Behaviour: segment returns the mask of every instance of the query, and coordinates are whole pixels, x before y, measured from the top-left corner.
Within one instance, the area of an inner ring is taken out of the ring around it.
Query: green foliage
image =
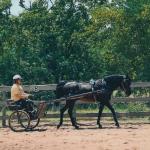
[[[75,1],[71,0],[57,0],[53,3],[51,3],[47,0],[35,0],[30,6],[30,8],[26,8],[22,0],[20,4],[25,10],[18,16],[12,16],[9,12],[11,5],[11,0],[0,0],[0,84],[8,85],[12,84],[12,76],[17,73],[21,74],[24,79],[24,84],[38,84],[55,83],[60,80],[79,80],[86,81],[92,78],[101,78],[105,75],[117,73],[123,74],[130,73],[133,79],[137,80],[150,81],[150,67],[149,63],[150,57],[150,47],[149,43],[150,37],[150,10],[149,1],[141,0],[140,2],[136,0],[130,1],[121,1],[113,0],[111,4],[106,1],[90,0],[92,1],[80,0]]]
[[[0,14],[3,13],[7,13],[7,10],[10,8],[11,4],[11,0],[0,0]]]
[[[129,103],[128,106],[128,111],[131,112],[142,112],[147,110],[147,108],[145,104],[137,103]]]

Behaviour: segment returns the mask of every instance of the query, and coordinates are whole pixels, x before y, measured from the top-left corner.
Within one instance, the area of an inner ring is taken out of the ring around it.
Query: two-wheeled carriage
[[[13,100],[7,100],[6,105],[7,108],[12,111],[9,116],[8,119],[8,124],[11,130],[15,131],[15,132],[19,131],[32,130],[36,127],[37,127],[40,121],[41,117],[42,117],[46,114],[46,110],[47,106],[51,103],[58,102],[60,102],[68,100],[73,100],[77,98],[79,98],[88,94],[92,93],[93,92],[89,92],[85,93],[66,97],[59,98],[61,99],[56,99],[49,102],[42,101],[38,103],[38,105],[33,104],[33,110],[31,112],[27,112],[24,108],[23,110],[20,105],[16,105]],[[97,92],[99,92],[98,90]]]
[[[7,102],[7,106],[6,106],[8,109],[12,111],[13,112],[9,115],[8,122],[10,129],[17,132],[18,131],[32,130],[36,127],[37,127],[39,123],[42,116],[44,116],[45,110],[47,105],[45,101],[41,101],[38,105],[34,105],[33,108],[34,109],[30,112],[28,112],[24,109],[22,109],[20,105],[16,105],[12,100],[8,100]]]

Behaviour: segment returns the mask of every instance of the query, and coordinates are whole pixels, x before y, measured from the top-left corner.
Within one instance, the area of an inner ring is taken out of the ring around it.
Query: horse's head
[[[123,79],[120,85],[120,88],[124,91],[127,96],[129,96],[131,93],[131,80],[129,76],[127,75],[122,77],[124,78]]]

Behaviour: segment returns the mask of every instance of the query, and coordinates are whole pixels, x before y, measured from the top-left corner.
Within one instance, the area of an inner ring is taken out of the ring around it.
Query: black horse
[[[59,128],[63,123],[63,117],[64,113],[68,108],[68,113],[71,120],[73,126],[77,129],[79,128],[79,127],[76,121],[76,118],[73,117],[73,111],[74,105],[77,100],[88,102],[100,102],[99,107],[99,111],[98,115],[97,124],[99,127],[100,128],[102,128],[102,125],[100,124],[100,120],[104,106],[107,106],[111,111],[112,112],[115,123],[116,126],[119,127],[119,124],[116,115],[115,111],[110,102],[111,96],[114,90],[118,89],[119,88],[124,91],[127,96],[129,96],[131,93],[131,89],[130,84],[131,86],[131,80],[129,76],[127,75],[112,75],[104,77],[104,79],[100,79],[93,82],[93,84],[88,83],[70,82],[61,81],[57,86],[56,89],[56,94],[57,98],[66,97],[70,96],[84,93],[92,91],[91,92],[91,93],[81,97],[81,98],[71,100],[66,100],[66,104],[65,105],[60,111],[60,122],[58,126],[56,127]]]

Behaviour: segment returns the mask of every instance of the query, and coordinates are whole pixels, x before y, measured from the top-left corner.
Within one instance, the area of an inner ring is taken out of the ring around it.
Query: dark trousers
[[[28,112],[33,111],[33,106],[34,104],[31,100],[27,99],[28,100],[24,99],[22,99],[14,103],[17,105],[20,105],[21,107],[21,109],[26,109],[24,110]]]

